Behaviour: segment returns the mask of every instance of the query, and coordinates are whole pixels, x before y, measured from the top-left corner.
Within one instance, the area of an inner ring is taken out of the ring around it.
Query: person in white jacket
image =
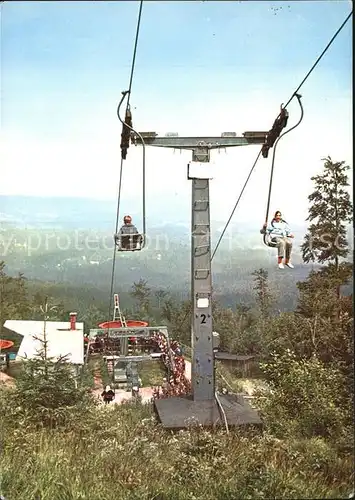
[[[269,234],[273,241],[277,244],[278,252],[278,266],[280,269],[284,269],[283,260],[285,257],[285,265],[290,268],[294,268],[290,261],[291,257],[292,247],[292,239],[294,236],[291,231],[286,221],[282,219],[282,215],[280,211],[276,211],[274,217],[271,221],[269,227],[264,226],[265,231]]]

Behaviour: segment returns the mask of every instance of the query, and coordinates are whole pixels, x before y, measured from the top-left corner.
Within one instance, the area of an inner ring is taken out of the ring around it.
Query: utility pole
[[[210,224],[210,207],[209,184],[211,177],[207,172],[210,159],[210,150],[217,149],[265,143],[267,132],[245,132],[242,137],[237,137],[235,133],[224,133],[219,137],[180,137],[176,134],[168,134],[161,138],[154,132],[140,132],[139,136],[132,134],[132,142],[136,144],[143,144],[150,146],[184,150],[192,150],[192,160],[187,167],[187,177],[192,181],[191,228],[191,297],[192,303],[191,342],[193,354],[192,365],[192,373],[193,401],[180,398],[171,398],[156,401],[156,407],[163,425],[170,428],[185,427],[188,419],[197,418],[201,424],[212,425],[220,418],[219,406],[216,402],[213,339],[212,308],[211,247]],[[231,410],[231,403],[224,401],[223,407],[230,407],[224,413],[227,417],[229,425],[240,423],[260,423],[260,419],[254,411],[241,402],[239,398],[238,406]],[[196,167],[203,171],[197,175],[190,172]]]

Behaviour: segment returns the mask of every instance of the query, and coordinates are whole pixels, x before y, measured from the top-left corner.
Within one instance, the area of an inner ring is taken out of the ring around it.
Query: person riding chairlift
[[[123,220],[124,224],[121,227],[118,234],[115,234],[115,242],[117,243],[119,240],[121,236],[139,234],[139,233],[136,227],[132,222],[132,218],[130,215],[126,215]]]
[[[123,220],[124,224],[121,227],[120,232],[119,230],[119,235],[136,234],[138,234],[138,231],[136,227],[132,223],[132,218],[130,215],[126,215]]]
[[[292,234],[287,222],[282,219],[281,211],[276,211],[273,219],[268,227],[264,223],[263,229],[270,235],[271,239],[275,242],[278,249],[278,266],[280,269],[284,269],[283,260],[285,256],[285,265],[292,269],[295,267],[291,264],[290,260],[292,248],[292,243],[291,238],[294,238],[294,235]]]

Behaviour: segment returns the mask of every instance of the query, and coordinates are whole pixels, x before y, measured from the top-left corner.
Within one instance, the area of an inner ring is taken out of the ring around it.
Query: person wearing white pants
[[[269,226],[265,228],[266,231],[277,245],[278,251],[278,266],[280,269],[284,269],[283,259],[285,258],[285,265],[290,268],[294,268],[291,262],[292,242],[293,235],[286,221],[282,219],[281,211],[276,211],[274,217],[271,222]]]

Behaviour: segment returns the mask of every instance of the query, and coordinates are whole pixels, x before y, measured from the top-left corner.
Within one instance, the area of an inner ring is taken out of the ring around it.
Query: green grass
[[[97,361],[96,365],[94,365],[94,366],[98,367],[100,375],[101,375],[103,387],[107,386],[108,385],[113,385],[112,375],[108,371],[107,364],[104,360],[104,359],[100,357]]]
[[[138,372],[140,377],[142,381],[142,386],[144,387],[162,385],[163,379],[166,375],[166,372],[162,362],[159,360],[154,361],[145,361],[138,364]]]
[[[189,429],[175,434],[163,430],[156,422],[149,405],[127,404],[116,408],[87,409],[65,428],[56,430],[36,430],[20,419],[16,422],[13,416],[6,415],[1,436],[3,451],[0,456],[0,468],[1,472],[0,493],[10,500],[154,500],[223,500],[273,498],[295,499],[304,498],[345,498],[353,489],[353,468],[352,453],[342,453],[321,439],[286,441],[239,431],[226,434],[224,430],[208,432],[202,429]]]
[[[87,364],[83,366],[83,369],[81,373],[81,379],[84,384],[88,387],[92,389],[95,387],[94,376],[96,365],[96,360],[89,360]]]
[[[246,393],[246,382],[248,381],[250,385],[258,382],[253,379],[247,379],[236,377],[221,361],[216,361],[216,379],[217,385],[219,389],[225,388],[229,391],[239,393]]]
[[[142,386],[145,387],[153,386],[162,384],[163,379],[166,375],[165,369],[162,362],[158,360],[154,361],[150,360],[148,361],[138,362],[138,370],[139,376],[142,381]],[[103,359],[92,361],[92,369],[96,364],[99,368],[103,383],[103,386],[108,385],[112,385],[112,375],[109,374],[107,367],[107,365]],[[89,364],[90,367],[90,361]]]
[[[271,428],[267,422],[263,433],[239,428],[230,430],[229,435],[224,428],[208,430],[197,427],[174,433],[163,429],[156,419],[152,405],[142,405],[137,401],[108,407],[97,407],[87,399],[87,391],[76,406],[63,409],[59,404],[52,413],[54,422],[62,422],[62,426],[55,429],[44,428],[40,424],[44,407],[34,407],[43,391],[41,385],[22,393],[26,399],[16,399],[16,389],[0,389],[0,493],[10,500],[224,500],[251,499],[348,498],[353,489],[354,478],[352,437],[347,436],[348,429],[332,438],[315,437],[306,439],[299,434],[292,434],[292,427],[278,439],[269,433]],[[158,361],[139,364],[142,381],[148,385],[161,381],[163,366]],[[58,386],[55,394],[51,384],[51,397],[61,401],[69,387]],[[219,373],[228,378],[231,384],[241,384],[226,369],[218,364]],[[103,368],[98,359],[89,364],[89,374],[97,367]],[[275,419],[280,420],[282,408],[278,405],[275,410]]]

